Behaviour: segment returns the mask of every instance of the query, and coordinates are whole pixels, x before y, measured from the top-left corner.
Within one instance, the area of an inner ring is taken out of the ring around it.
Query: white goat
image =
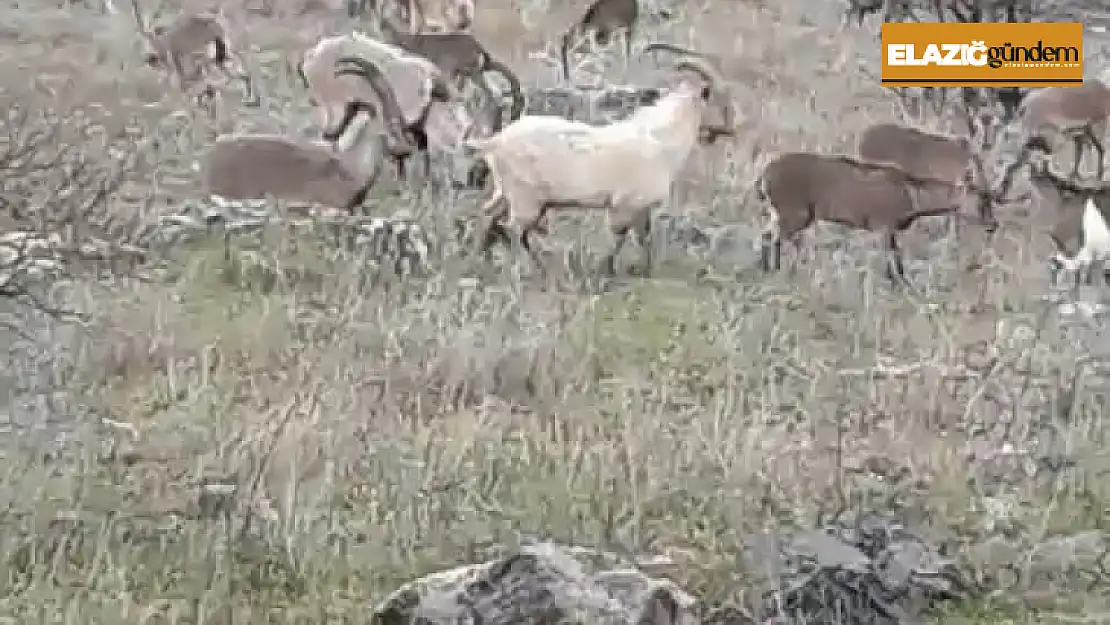
[[[636,230],[644,248],[645,274],[650,274],[652,262],[650,244],[651,211],[669,199],[673,182],[697,143],[712,143],[719,135],[733,135],[733,107],[727,101],[720,112],[720,122],[709,113],[719,101],[723,80],[693,52],[666,44],[649,44],[645,50],[666,50],[686,55],[677,62],[679,83],[655,104],[638,109],[627,118],[601,127],[548,116],[525,115],[490,138],[468,141],[466,145],[481,156],[489,170],[493,190],[482,211],[490,220],[482,245],[487,251],[497,239],[510,244],[515,243],[506,226],[520,229],[518,240],[542,271],[542,265],[527,236],[533,231],[546,233],[543,222],[548,210],[597,209],[609,210],[616,244],[605,263],[605,272],[615,274],[615,259],[631,230]]]
[[[429,166],[428,147],[451,150],[471,131],[473,121],[440,69],[429,60],[406,52],[401,48],[372,39],[360,33],[355,32],[344,35],[323,38],[305,54],[300,66],[300,73],[312,100],[320,107],[322,118],[322,137],[333,142],[339,135],[338,129],[349,103],[356,101],[373,101],[374,93],[368,90],[363,74],[366,67],[375,66],[385,77],[398,104],[400,122],[409,137],[408,141],[423,152],[425,167]],[[405,145],[399,146],[390,143],[390,152],[403,179],[404,163],[411,152]],[[338,73],[334,69],[341,61],[351,66]]]

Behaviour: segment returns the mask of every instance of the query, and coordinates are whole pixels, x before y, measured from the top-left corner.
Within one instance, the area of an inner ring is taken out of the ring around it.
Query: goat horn
[[[335,73],[336,77],[346,75],[357,75],[366,80],[379,98],[383,111],[383,121],[388,132],[395,145],[407,147],[410,151],[416,148],[406,136],[404,125],[403,116],[392,87],[379,67],[362,58],[356,57],[343,57],[337,60]]]
[[[716,58],[715,56],[704,52],[699,52],[668,43],[658,42],[654,42],[646,45],[642,51],[649,52],[655,50],[667,51],[682,55],[698,57],[713,60]]]
[[[718,71],[708,63],[716,58],[712,55],[691,50],[671,44],[670,43],[648,43],[644,48],[644,51],[662,50],[682,55],[676,65],[676,69],[691,71],[698,74],[713,85],[717,85],[723,82]]]
[[[1096,185],[1086,185],[1074,180],[1061,177],[1053,172],[1047,160],[1042,160],[1034,169],[1040,176],[1049,180],[1053,185],[1059,189],[1073,193],[1096,194],[1107,193],[1110,189],[1110,184]]]
[[[687,57],[679,60],[675,66],[676,70],[683,71],[690,71],[697,74],[712,85],[715,86],[719,85],[723,82],[719,73],[703,60],[696,57]]]

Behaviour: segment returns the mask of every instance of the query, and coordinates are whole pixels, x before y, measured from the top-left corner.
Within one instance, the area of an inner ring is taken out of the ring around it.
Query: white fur
[[[502,197],[509,202],[509,221],[533,225],[540,217],[545,204],[578,202],[593,208],[611,207],[615,223],[633,219],[643,210],[668,200],[674,179],[696,145],[704,104],[699,95],[701,84],[684,82],[653,105],[641,108],[624,120],[600,126],[548,116],[525,115],[492,137],[468,142],[468,146],[481,154],[491,171],[495,193],[485,206],[488,213]]]
[[[472,132],[475,122],[462,101],[444,102],[433,98],[433,87],[438,82],[447,84],[439,68],[429,60],[409,53],[398,47],[371,38],[361,33],[353,33],[323,38],[305,53],[302,66],[311,95],[320,107],[323,128],[327,129],[342,118],[348,102],[355,98],[376,98],[363,79],[354,75],[335,76],[337,59],[347,56],[363,58],[381,69],[391,87],[401,112],[401,120],[406,127],[421,125],[427,135],[430,150],[454,151],[463,138]]]
[[[304,54],[302,65],[310,93],[322,110],[324,126],[327,127],[343,115],[343,109],[352,96],[364,94],[367,88],[364,81],[356,76],[335,76],[335,67],[339,58],[347,56],[360,57],[380,68],[392,87],[406,125],[416,124],[432,104],[432,91],[434,83],[441,75],[440,69],[429,60],[408,53],[398,47],[371,38],[359,32],[352,33],[322,38]]]
[[[1088,267],[1093,263],[1100,262],[1110,259],[1110,228],[1095,204],[1094,200],[1090,198],[1085,202],[1081,234],[1083,246],[1074,256],[1069,258],[1059,251],[1054,253],[1054,258],[1061,268],[1070,271],[1076,271]]]

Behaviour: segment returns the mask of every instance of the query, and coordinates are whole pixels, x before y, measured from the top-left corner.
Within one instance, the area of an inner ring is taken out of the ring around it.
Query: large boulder
[[[607,558],[610,566],[598,566],[595,558],[583,557],[598,553],[550,543],[522,547],[501,558],[431,574],[406,584],[391,594],[375,608],[372,622],[378,625],[399,625],[413,623],[432,625],[516,625],[522,623],[559,623],[653,625],[695,625],[695,599],[672,582],[651,577],[634,568],[625,568],[614,558]]]

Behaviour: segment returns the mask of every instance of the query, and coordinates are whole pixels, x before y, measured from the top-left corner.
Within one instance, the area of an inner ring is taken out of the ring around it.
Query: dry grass
[[[6,562],[0,615],[15,622],[266,623],[364,623],[368,604],[417,575],[479,558],[491,548],[533,536],[667,554],[678,563],[669,575],[708,603],[746,602],[758,591],[758,568],[742,555],[746,538],[765,528],[805,526],[840,506],[896,511],[938,539],[955,543],[985,584],[1003,584],[999,558],[1032,572],[986,605],[956,606],[943,622],[1009,623],[1061,614],[1106,614],[1106,579],[1091,586],[1023,555],[1052,536],[1105,530],[1110,508],[1110,459],[1100,417],[1107,398],[1101,359],[1110,354],[1102,321],[1064,318],[1044,298],[1042,239],[1028,211],[1013,211],[980,272],[963,272],[968,256],[981,253],[972,235],[964,248],[916,229],[909,271],[925,293],[913,298],[889,289],[870,238],[823,229],[808,238],[817,247],[793,274],[762,276],[746,248],[698,278],[697,263],[672,250],[662,276],[599,295],[472,278],[472,261],[453,259],[439,275],[390,288],[367,289],[365,270],[322,242],[273,232],[254,256],[200,246],[182,253],[174,278],[163,284],[115,282],[79,298],[95,319],[88,332],[41,322],[36,343],[11,342],[6,377],[12,433],[3,448]],[[750,236],[759,218],[747,186],[770,153],[795,148],[848,149],[867,122],[898,118],[892,100],[856,69],[857,57],[876,65],[873,33],[835,31],[840,6],[791,2],[715,2],[651,34],[720,54],[751,134],[693,160],[672,208]],[[158,101],[156,81],[129,61],[127,39],[87,26],[95,14],[19,9],[20,31],[0,32],[2,85],[26,84],[32,65],[60,108],[97,102],[118,118],[136,114],[159,139],[156,170],[137,174],[127,193],[155,197],[154,210],[168,210],[189,198],[190,163],[213,129],[185,130]],[[294,131],[311,125],[286,70],[308,33],[343,23],[255,17],[250,42],[258,48],[268,109],[224,120],[241,128]],[[243,508],[232,517],[272,518],[242,535],[203,515],[202,484],[215,479],[237,483]],[[542,6],[519,11],[490,0],[482,8],[539,43],[549,36]],[[551,81],[552,70],[518,52],[511,41],[489,42],[535,85]],[[474,198],[450,200],[423,195],[432,213],[473,210]],[[660,72],[640,60],[617,80],[658,83]]]

